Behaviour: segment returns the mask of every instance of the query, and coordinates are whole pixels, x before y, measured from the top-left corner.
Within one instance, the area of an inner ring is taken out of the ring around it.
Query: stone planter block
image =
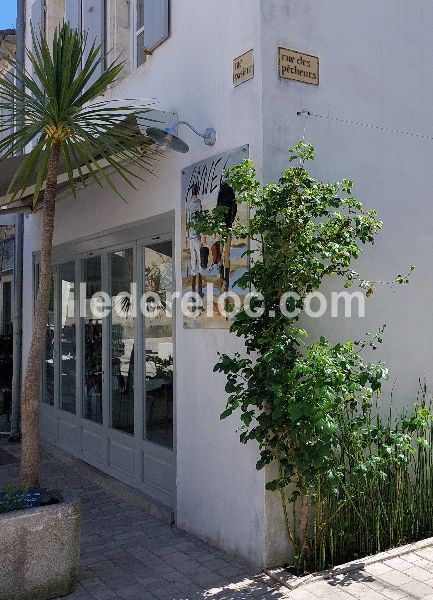
[[[65,595],[72,592],[77,582],[80,546],[81,504],[71,500],[48,506],[16,511],[0,515],[0,600],[45,600]]]

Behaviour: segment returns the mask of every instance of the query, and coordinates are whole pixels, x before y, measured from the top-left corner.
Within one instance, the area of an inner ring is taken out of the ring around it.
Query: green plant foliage
[[[237,193],[238,201],[248,203],[251,216],[246,230],[237,225],[236,234],[251,239],[251,268],[236,282],[241,288],[254,290],[263,296],[255,302],[262,309],[254,317],[241,309],[230,331],[244,340],[247,354],[221,355],[214,370],[226,375],[227,406],[220,418],[225,418],[239,410],[243,425],[240,435],[241,442],[257,441],[260,449],[258,469],[277,461],[280,475],[267,484],[267,490],[277,490],[281,495],[288,534],[295,548],[295,565],[298,570],[322,568],[356,552],[373,551],[406,538],[406,531],[386,521],[392,508],[377,514],[378,493],[407,477],[414,451],[413,436],[423,439],[430,426],[430,414],[424,405],[394,426],[372,416],[382,384],[389,377],[384,364],[366,362],[362,355],[363,349],[381,342],[382,330],[368,342],[348,341],[334,345],[324,338],[308,345],[308,333],[299,326],[299,314],[306,296],[318,289],[325,277],[340,277],[347,288],[355,282],[371,296],[376,282],[362,280],[351,265],[360,255],[365,244],[372,244],[382,224],[374,210],[366,211],[353,193],[353,182],[322,183],[311,177],[304,165],[304,161],[314,159],[314,147],[302,141],[291,149],[290,161],[297,163],[285,171],[278,183],[260,186],[251,160],[227,171],[227,181]],[[215,211],[195,215],[195,227],[204,232],[225,236],[223,215]],[[372,542],[361,544],[353,535],[373,518],[378,528],[386,527],[392,532],[382,538],[375,530]],[[297,294],[289,309],[299,309],[293,316],[284,315],[280,309],[281,299],[286,292]],[[347,515],[347,527],[335,525],[343,513]],[[346,534],[350,525],[351,532],[345,545],[338,536]],[[400,275],[392,283],[406,283],[409,277]]]
[[[342,445],[334,458],[344,473],[335,489],[323,489],[318,485],[312,498],[313,530],[307,542],[304,554],[298,561],[298,568],[316,570],[389,549],[433,534],[433,487],[432,450],[433,438],[431,404],[424,387],[421,391],[421,397],[412,414],[404,415],[396,422],[390,416],[386,421],[377,416],[379,410],[365,409],[361,415],[351,413],[345,418],[351,427],[342,430],[342,437],[345,441],[345,450]]]
[[[9,512],[14,509],[16,502],[16,492],[12,484],[9,483],[0,497],[0,514],[3,513]]]
[[[109,58],[102,55],[100,46],[89,43],[87,35],[65,23],[56,29],[51,49],[41,31],[32,30],[33,51],[27,50],[27,56],[32,68],[32,74],[22,66],[9,58],[10,68],[15,74],[16,82],[0,76],[0,134],[4,134],[0,142],[0,161],[26,150],[33,143],[33,148],[25,157],[10,184],[11,201],[24,191],[32,177],[35,181],[34,204],[38,201],[44,185],[51,146],[56,142],[61,142],[61,155],[72,194],[76,196],[77,180],[86,186],[87,178],[101,186],[105,183],[112,191],[123,197],[113,177],[106,169],[107,164],[120,179],[131,185],[145,173],[152,172],[156,155],[143,145],[143,138],[133,126],[133,118],[146,112],[148,108],[144,106],[140,107],[116,105],[101,99],[107,87],[115,82],[123,67],[123,62],[113,61],[92,84],[91,79],[102,62]],[[23,90],[18,84],[23,84]]]
[[[32,507],[38,505],[39,496],[42,496],[42,492],[38,490],[31,491],[27,490],[20,491],[15,489],[12,483],[8,483],[3,491],[0,492],[0,514]]]

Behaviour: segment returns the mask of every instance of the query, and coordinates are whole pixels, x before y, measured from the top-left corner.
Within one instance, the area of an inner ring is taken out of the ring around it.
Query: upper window
[[[169,37],[169,0],[135,0],[134,5],[134,63],[136,67],[140,66],[146,59],[146,55],[152,54],[155,49]]]
[[[86,50],[82,60],[86,61],[94,42],[97,46],[101,45],[101,55],[103,56],[106,51],[105,44],[105,3],[100,0],[65,0],[65,19],[72,27],[81,31],[88,35],[88,40]],[[101,76],[105,67],[103,60],[95,70],[87,85],[89,87]]]

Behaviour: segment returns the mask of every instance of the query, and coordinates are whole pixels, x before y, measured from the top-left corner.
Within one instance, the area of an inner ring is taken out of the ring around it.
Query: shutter
[[[71,27],[76,29],[81,30],[81,0],[65,0],[65,21],[67,21]]]
[[[38,37],[41,29],[42,34],[45,35],[45,0],[35,0],[32,6],[31,13],[31,18],[33,29]]]
[[[169,37],[169,0],[144,0],[144,51],[152,52]]]
[[[35,36],[38,38],[42,35],[44,37],[46,32],[45,21],[45,0],[35,0],[32,6],[31,13],[31,22]],[[39,86],[39,78],[36,76],[33,65],[32,68],[32,74],[35,81]]]
[[[82,0],[82,27],[83,33],[87,33],[87,45],[85,54],[83,58],[83,63],[87,58],[94,41],[97,46],[101,44],[101,51],[100,55],[103,56],[105,52],[105,18],[104,3],[100,0]],[[104,72],[104,65],[103,61],[95,71],[88,85],[90,85]]]

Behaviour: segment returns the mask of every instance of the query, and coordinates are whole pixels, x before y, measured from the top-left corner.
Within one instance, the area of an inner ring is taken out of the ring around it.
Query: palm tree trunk
[[[41,234],[41,255],[39,277],[39,284],[36,302],[32,337],[21,403],[22,425],[21,423],[22,441],[21,466],[21,486],[28,489],[39,486],[39,408],[41,384],[42,362],[46,337],[52,273],[52,246],[55,217],[55,206],[61,142],[56,141],[52,145],[48,161]]]

